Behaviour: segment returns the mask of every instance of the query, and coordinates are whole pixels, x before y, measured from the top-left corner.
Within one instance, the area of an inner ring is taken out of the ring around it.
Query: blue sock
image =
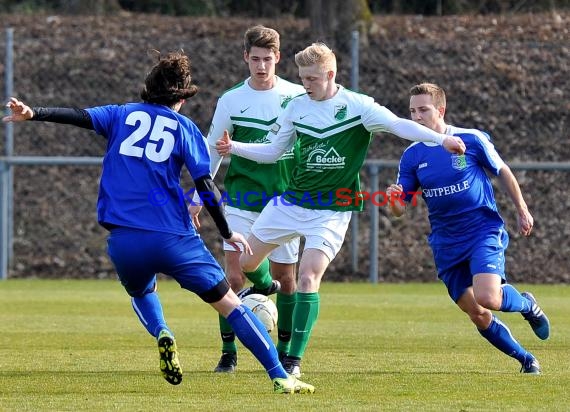
[[[162,329],[168,329],[165,319],[164,319],[162,307],[157,292],[152,292],[140,297],[132,297],[131,302],[134,310],[142,324],[152,336],[157,337]]]
[[[499,310],[503,312],[515,312],[528,313],[531,309],[531,304],[529,300],[522,296],[516,288],[509,284],[504,284],[502,287],[502,294],[503,294],[501,306]]]
[[[479,330],[479,333],[494,346],[505,354],[518,360],[522,363],[527,359],[533,356],[522,347],[519,342],[515,340],[507,326],[503,323],[494,315],[492,321],[487,329],[483,330]]]
[[[278,378],[286,378],[287,374],[279,361],[277,351],[271,338],[260,321],[256,317],[251,310],[243,305],[241,305],[233,310],[227,318],[227,320],[238,338],[246,348],[248,348],[256,358],[264,367],[271,379]]]

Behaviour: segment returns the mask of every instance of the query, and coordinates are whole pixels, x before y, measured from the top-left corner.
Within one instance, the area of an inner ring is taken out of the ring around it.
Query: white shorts
[[[247,238],[251,233],[252,226],[260,215],[260,213],[238,209],[230,206],[225,206],[225,215],[231,229],[242,234]],[[271,252],[269,256],[269,260],[276,263],[291,264],[298,262],[299,253],[300,239],[298,236],[282,244]],[[224,241],[223,246],[223,251],[235,251],[235,249]]]
[[[338,211],[309,209],[294,205],[279,198],[267,204],[251,228],[251,233],[264,243],[281,245],[300,236],[305,238],[304,249],[314,248],[323,251],[332,262],[342,246],[353,212],[342,212]]]

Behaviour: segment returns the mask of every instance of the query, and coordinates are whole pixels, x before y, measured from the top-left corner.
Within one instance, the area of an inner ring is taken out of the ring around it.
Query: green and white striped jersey
[[[233,141],[248,143],[268,143],[267,135],[275,123],[278,117],[291,99],[305,92],[304,87],[277,77],[275,85],[271,90],[254,90],[249,85],[249,78],[228,90],[219,98],[208,135],[208,140],[212,153],[217,140],[223,136],[224,129],[228,131]],[[292,146],[274,164],[261,163],[236,156],[232,156],[229,168],[226,174],[224,181],[228,204],[239,209],[260,212],[271,197],[283,193],[291,176],[295,161],[295,150]]]
[[[361,211],[364,203],[360,200],[355,200],[361,190],[359,172],[364,162],[373,132],[389,132],[410,140],[441,142],[446,137],[406,119],[399,118],[388,109],[376,103],[372,97],[357,93],[338,85],[338,91],[332,98],[321,101],[311,100],[307,93],[292,100],[276,122],[269,137],[271,145],[232,144],[232,154],[267,162],[294,146],[299,153],[299,159],[293,171],[292,177],[283,195],[284,199],[291,203],[310,209],[322,209],[342,211]]]

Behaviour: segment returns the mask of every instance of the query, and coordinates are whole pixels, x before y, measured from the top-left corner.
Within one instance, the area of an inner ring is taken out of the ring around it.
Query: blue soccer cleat
[[[524,292],[520,294],[531,302],[531,310],[527,313],[522,313],[523,318],[528,321],[536,336],[543,340],[548,339],[550,334],[550,323],[547,317],[542,310],[538,305],[536,300],[533,295],[529,292]]]
[[[532,357],[527,360],[525,358],[525,362],[522,363],[520,372],[525,374],[538,375],[542,372],[541,371],[540,366],[538,362],[535,358]]]

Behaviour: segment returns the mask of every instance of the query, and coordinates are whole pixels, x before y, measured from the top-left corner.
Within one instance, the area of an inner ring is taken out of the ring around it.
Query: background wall
[[[567,79],[569,56],[569,12],[537,14],[433,17],[409,16],[374,16],[367,49],[361,50],[360,89],[401,116],[407,116],[408,88],[421,81],[437,82],[448,91],[448,121],[457,125],[480,128],[490,132],[499,151],[507,161],[568,161],[570,154],[568,122],[570,88]],[[291,18],[271,19],[170,17],[120,12],[108,17],[34,15],[0,15],[0,76],[4,76],[5,27],[15,28],[15,95],[33,105],[83,107],[136,100],[146,71],[154,62],[150,49],[165,51],[182,48],[193,57],[194,77],[201,90],[182,110],[206,133],[219,94],[247,76],[247,68],[242,59],[242,35],[247,27],[259,23],[274,27],[282,34],[282,59],[278,73],[288,79],[297,81],[292,55],[314,41],[308,20]],[[99,169],[93,166],[19,167],[15,169],[15,244],[10,277],[115,277],[114,271],[106,255],[105,231],[97,225],[95,209]],[[498,190],[497,196],[512,241],[507,256],[507,269],[513,281],[558,283],[570,281],[570,224],[567,218],[569,172],[517,171],[517,176],[535,219],[534,235],[528,239],[517,236],[515,212],[505,195]],[[435,271],[425,235],[430,232],[423,202],[404,219],[393,219],[381,207],[379,277],[381,281],[434,280]],[[55,124],[19,124],[15,126],[15,155],[103,155],[106,141],[91,132]],[[358,238],[361,246],[360,270],[352,272],[348,238],[340,255],[333,262],[324,280],[366,280],[369,274],[367,212],[362,213]],[[370,147],[369,158],[398,159],[408,143],[389,135],[379,135]],[[218,258],[222,256],[217,232],[208,221],[200,231]],[[339,84],[350,85],[350,56],[339,52]],[[383,170],[379,188],[369,188],[367,175],[363,175],[364,189],[381,190],[396,178],[396,170]],[[4,129],[0,130],[0,150],[4,150]],[[184,176],[185,187],[192,183]]]

